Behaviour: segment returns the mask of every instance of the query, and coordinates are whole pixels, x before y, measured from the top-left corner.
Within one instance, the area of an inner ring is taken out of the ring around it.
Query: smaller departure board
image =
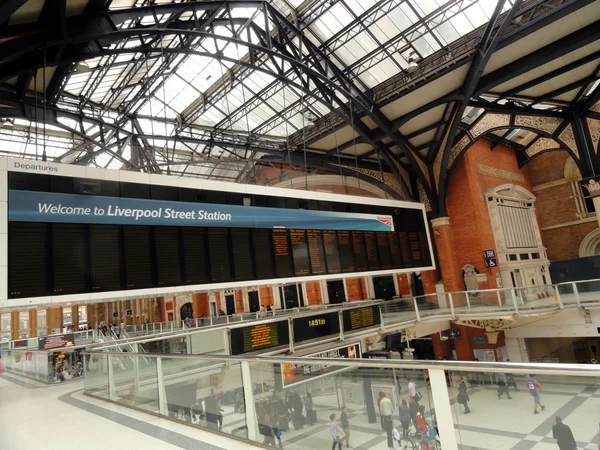
[[[409,232],[408,234],[411,252],[413,263],[419,266],[422,265],[422,261],[421,248],[419,240],[419,236],[417,232]]]
[[[426,232],[418,232],[420,245],[422,261],[423,266],[429,266],[432,264],[431,255],[429,251],[429,245]]]
[[[340,262],[340,256],[338,244],[338,237],[335,231],[329,231],[325,230],[323,233],[323,244],[325,253],[325,257],[327,265],[327,272],[330,274],[336,274],[341,273],[342,268]]]
[[[293,328],[294,342],[299,342],[339,334],[340,330],[338,312],[332,312],[331,313],[293,318]]]
[[[399,232],[398,234],[401,251],[405,267],[411,267],[414,265],[411,250],[410,244],[407,232]]]
[[[399,242],[398,235],[397,233],[387,233],[389,242],[390,255],[391,257],[393,268],[397,269],[404,267],[403,262],[402,255]]]
[[[376,270],[380,269],[380,265],[378,251],[377,246],[376,233],[372,231],[365,231],[364,234],[366,249],[367,261],[367,265],[369,270]]]
[[[377,245],[379,256],[381,270],[382,269],[384,270],[392,268],[392,263],[390,251],[390,244],[388,239],[388,235],[392,233],[384,232],[377,232],[376,235]]]
[[[307,236],[311,269],[312,275],[321,275],[327,273],[326,261],[323,240],[323,236],[321,230],[307,230]]]
[[[274,278],[274,263],[273,254],[271,250],[272,246],[272,242],[270,230],[266,229],[251,229],[254,263],[256,274],[256,278],[261,280]],[[289,265],[289,252],[288,254],[288,267]]]
[[[284,229],[273,229],[272,232],[273,247],[274,251],[275,271],[277,278],[291,277],[294,275],[291,260],[291,253],[288,230]]]
[[[381,323],[381,319],[378,305],[369,306],[353,309],[343,310],[343,327],[345,332],[348,332],[370,327],[379,325]]]
[[[311,274],[310,269],[310,258],[307,237],[306,230],[290,230],[290,236],[295,274],[297,276],[307,276]]]
[[[341,263],[342,271],[345,273],[351,272],[355,272],[356,270],[354,259],[354,253],[351,235],[351,231],[338,231],[337,233],[339,253]]]
[[[284,345],[289,345],[289,328],[287,319],[266,324],[259,324],[250,326],[233,328],[230,329],[231,354],[236,355],[263,350]]]
[[[355,262],[355,269],[359,272],[368,270],[367,261],[367,253],[365,245],[364,236],[364,232],[360,231],[352,231],[352,240],[353,250]]]

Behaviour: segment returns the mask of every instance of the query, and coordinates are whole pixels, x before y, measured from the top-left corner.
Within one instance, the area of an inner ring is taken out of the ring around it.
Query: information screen
[[[251,229],[254,262],[256,273],[256,278],[260,280],[265,279],[270,279],[275,277],[274,272],[274,258],[271,250],[272,246],[271,230],[263,229]],[[289,252],[288,254],[288,262],[289,260]]]
[[[323,243],[325,252],[325,256],[327,265],[327,270],[329,274],[336,274],[341,273],[342,268],[340,262],[340,253],[338,249],[338,237],[335,231],[329,231],[325,230],[323,233]]]
[[[307,230],[307,234],[311,267],[312,275],[319,275],[326,274],[327,272],[325,253],[322,234],[320,230]]]
[[[426,232],[420,232],[418,233],[419,237],[419,240],[421,252],[422,262],[423,265],[431,265],[432,261],[431,260],[431,255],[429,251],[429,246],[427,238]]]
[[[123,234],[126,288],[129,289],[137,289],[150,288],[154,286],[152,271],[151,246],[151,228],[148,226],[123,226]]]
[[[351,234],[351,231],[337,231],[338,245],[342,269],[344,273],[352,272],[356,271],[355,262],[355,257]]]
[[[290,230],[290,238],[292,250],[295,273],[296,276],[306,276],[310,275],[310,258],[306,232],[306,230]]]
[[[408,232],[409,239],[412,259],[415,264],[422,264],[422,257],[420,244],[419,240],[419,236],[417,232]]]
[[[186,284],[202,284],[210,282],[208,270],[208,264],[205,240],[205,228],[182,227],[184,271],[184,280]]]
[[[182,284],[180,262],[181,264],[179,240],[179,231],[177,227],[154,227],[154,236],[156,263],[157,284],[161,287],[166,286],[173,286]]]
[[[379,257],[381,265],[381,269],[385,270],[392,268],[392,263],[390,251],[390,245],[388,237],[389,233],[385,233],[377,232],[376,234]]]
[[[228,236],[228,230],[219,228],[207,228],[209,255],[211,279],[212,282],[223,282],[232,281],[230,255]]]
[[[375,305],[365,307],[347,310],[343,310],[343,323],[344,331],[347,332],[378,325],[381,323],[381,318],[379,312],[379,307]]]
[[[351,231],[352,239],[354,258],[356,271],[364,271],[368,270],[367,259],[367,251],[365,246],[364,235],[363,231]]]
[[[258,351],[284,345],[289,345],[289,328],[287,319],[276,322],[267,324],[259,324],[251,326],[235,328],[230,328],[231,350],[231,354],[236,355]]]
[[[250,230],[245,228],[231,228],[231,240],[234,263],[234,277],[235,281],[242,281],[254,279],[254,265],[252,261],[252,251],[250,243]]]
[[[329,313],[313,316],[293,318],[293,327],[294,341],[299,342],[339,334],[340,330],[338,314],[336,311]]]
[[[289,240],[288,230],[282,229],[274,229],[272,232],[273,245],[274,251],[275,271],[277,278],[290,277],[294,275],[291,259],[291,252]]]
[[[411,248],[407,232],[400,232],[398,233],[401,251],[405,267],[411,267],[413,264],[413,260],[412,255]]]
[[[398,235],[397,233],[388,233],[388,237],[390,253],[392,264],[395,269],[404,267],[403,262],[402,255],[399,242]]]
[[[376,236],[375,232],[368,231],[364,233],[365,242],[366,246],[367,264],[369,270],[377,270],[381,268],[379,258],[377,247],[377,243]]]

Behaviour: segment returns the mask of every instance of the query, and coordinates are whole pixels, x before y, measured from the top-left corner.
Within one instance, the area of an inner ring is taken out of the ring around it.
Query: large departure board
[[[381,323],[381,319],[378,306],[376,305],[346,310],[342,311],[343,321],[343,327],[345,332],[353,331],[378,325]]]
[[[321,230],[307,230],[307,236],[311,269],[312,275],[322,275],[327,273],[325,252],[323,242],[323,236]]]
[[[355,262],[355,255],[352,240],[351,231],[337,231],[338,245],[342,270],[345,273],[353,272],[356,271]]]
[[[184,282],[187,284],[202,284],[210,282],[208,270],[208,261],[205,240],[205,229],[193,227],[182,227],[183,252],[184,268]]]
[[[157,283],[159,287],[173,286],[182,284],[180,262],[179,231],[177,227],[154,227],[154,236],[156,263]]]
[[[251,229],[254,262],[256,273],[256,278],[260,280],[265,279],[270,279],[275,277],[274,270],[274,265],[273,252],[271,251],[272,245],[271,231],[266,229]],[[289,252],[288,254],[288,262],[289,260]]]
[[[367,265],[369,270],[376,270],[380,269],[380,264],[377,246],[376,233],[372,231],[365,231],[364,234],[366,249],[367,261]]]
[[[396,269],[404,267],[403,262],[402,255],[399,242],[398,235],[397,233],[387,233],[388,237],[390,254],[393,267]]]
[[[234,277],[235,281],[253,280],[255,276],[254,271],[254,265],[252,259],[252,251],[250,241],[250,230],[246,228],[231,228],[231,240],[234,263]]]
[[[325,252],[325,257],[327,265],[327,272],[330,274],[336,274],[341,273],[340,254],[339,252],[338,237],[335,231],[323,230],[323,244]]]
[[[363,231],[352,231],[351,235],[352,237],[352,241],[354,258],[356,271],[364,271],[368,270],[367,259],[367,251],[365,246],[364,235]]]
[[[376,235],[380,264],[381,269],[387,270],[392,268],[392,263],[390,251],[390,244],[388,238],[389,233],[385,232],[377,232]]]
[[[332,312],[323,314],[304,317],[297,317],[293,319],[293,328],[294,342],[299,342],[339,334],[340,330],[338,312]]]
[[[223,282],[232,281],[231,265],[230,258],[230,252],[228,236],[228,229],[222,228],[207,228],[207,235],[208,249],[210,265],[211,281],[216,283],[219,282]]]
[[[296,276],[306,276],[310,275],[310,257],[306,232],[306,230],[290,230],[290,239],[291,243],[294,267],[294,272]]]
[[[100,292],[124,289],[123,273],[122,269],[123,263],[121,253],[121,231],[119,226],[113,225],[89,225],[89,239],[90,245],[89,250],[89,254],[91,277],[91,288],[92,292]]]
[[[126,289],[139,289],[150,288],[155,285],[152,273],[151,244],[151,227],[147,226],[123,226],[123,234]]]
[[[400,245],[402,255],[405,267],[413,267],[413,261],[411,249],[409,240],[407,232],[399,232],[398,234]]]
[[[233,328],[230,329],[231,354],[236,355],[263,350],[284,345],[289,345],[289,328],[287,319],[279,321],[265,324],[259,324],[250,326]]]
[[[294,276],[291,257],[291,250],[288,230],[284,229],[274,229],[272,232],[273,245],[274,251],[275,271],[277,278],[285,278]]]

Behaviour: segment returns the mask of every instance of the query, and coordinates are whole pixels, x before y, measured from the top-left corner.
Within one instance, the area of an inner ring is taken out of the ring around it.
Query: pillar
[[[12,311],[11,314],[11,321],[12,325],[11,330],[11,340],[15,340],[19,338],[19,327],[20,329],[19,312],[17,311]]]
[[[33,309],[29,311],[29,315],[30,333],[30,337],[37,337],[37,310]]]
[[[594,205],[596,212],[596,216],[600,226],[600,180],[590,180],[586,186],[593,200]]]
[[[437,252],[441,275],[444,286],[446,292],[464,291],[464,285],[462,277],[462,270],[459,266],[454,255],[456,254],[449,217],[442,217],[431,220]]]

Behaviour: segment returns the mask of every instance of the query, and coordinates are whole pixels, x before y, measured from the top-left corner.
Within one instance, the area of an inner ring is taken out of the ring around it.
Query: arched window
[[[583,240],[580,245],[579,254],[580,257],[599,256],[600,254],[600,228],[598,228],[589,233]]]

